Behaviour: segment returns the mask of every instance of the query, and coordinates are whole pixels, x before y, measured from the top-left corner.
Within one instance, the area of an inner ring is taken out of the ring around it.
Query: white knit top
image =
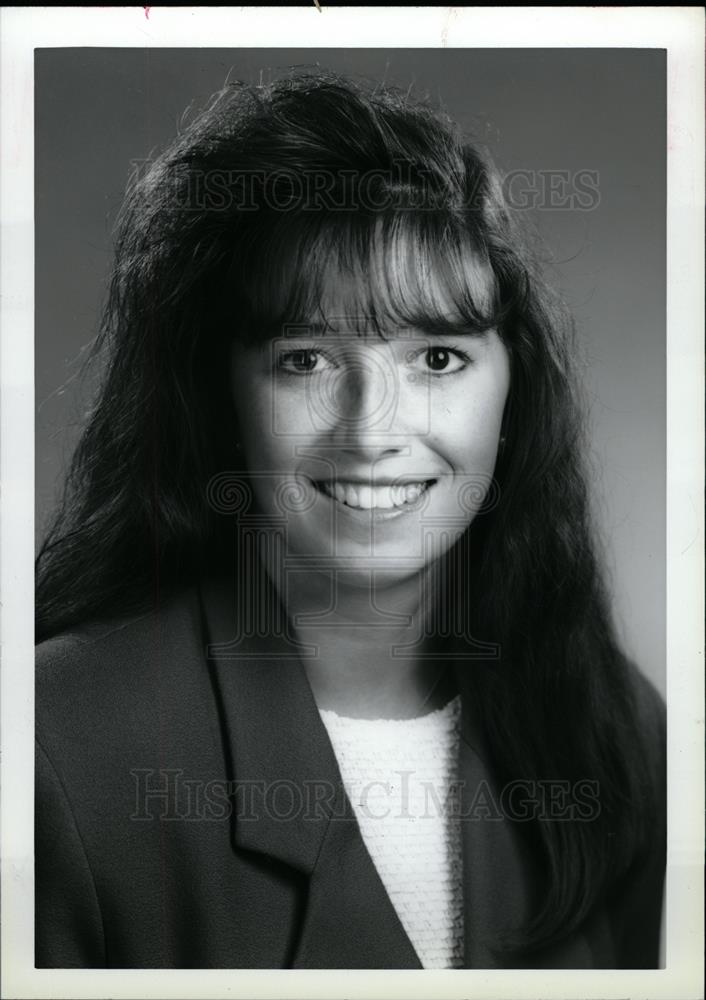
[[[421,717],[405,720],[370,720],[347,718],[325,709],[320,712],[336,755],[343,781],[368,850],[404,928],[425,968],[450,968],[463,966],[463,923],[462,866],[456,778],[459,740],[460,702],[458,695],[442,708]]]

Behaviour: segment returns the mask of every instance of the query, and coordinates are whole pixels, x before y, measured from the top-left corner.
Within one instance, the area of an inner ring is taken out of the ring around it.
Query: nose
[[[335,418],[332,436],[334,444],[342,451],[370,461],[386,455],[399,453],[404,448],[405,440],[397,426],[400,393],[399,376],[393,364],[381,353],[367,350],[354,358],[340,372],[335,389]]]

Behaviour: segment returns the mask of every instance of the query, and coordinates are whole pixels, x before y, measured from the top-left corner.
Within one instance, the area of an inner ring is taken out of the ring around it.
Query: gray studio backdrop
[[[95,334],[111,252],[111,228],[132,166],[171,139],[187,106],[201,104],[230,77],[255,82],[269,79],[291,66],[314,65],[391,83],[441,101],[451,115],[486,145],[511,182],[513,203],[530,211],[575,318],[587,362],[585,377],[591,409],[595,497],[615,598],[616,616],[628,651],[663,693],[665,689],[665,370],[666,58],[661,50],[363,50],[195,49],[36,49],[36,491],[38,536],[54,503],[81,423],[84,401],[75,374],[86,347]]]

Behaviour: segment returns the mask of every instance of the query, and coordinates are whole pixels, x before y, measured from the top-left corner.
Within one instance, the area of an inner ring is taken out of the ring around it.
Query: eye
[[[285,373],[295,375],[307,375],[320,372],[332,364],[319,350],[306,348],[287,351],[282,351],[277,354],[277,369]]]
[[[469,356],[458,349],[439,346],[433,346],[415,353],[409,359],[418,367],[422,367],[427,374],[442,375],[449,375],[464,370],[471,361]]]

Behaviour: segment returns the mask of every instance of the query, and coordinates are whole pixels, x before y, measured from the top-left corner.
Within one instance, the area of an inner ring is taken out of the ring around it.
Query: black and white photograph
[[[437,973],[449,996],[467,995],[470,971],[670,973],[680,951],[670,946],[668,846],[679,846],[687,879],[695,879],[688,821],[679,842],[667,798],[676,796],[675,715],[693,674],[676,675],[666,594],[673,578],[668,505],[674,466],[670,457],[668,165],[680,138],[670,119],[668,50],[660,46],[426,45],[240,45],[235,31],[215,44],[36,44],[33,50],[34,580],[32,957],[37,974],[69,970],[330,970],[340,996],[352,971]],[[160,8],[137,8],[148,31]]]

